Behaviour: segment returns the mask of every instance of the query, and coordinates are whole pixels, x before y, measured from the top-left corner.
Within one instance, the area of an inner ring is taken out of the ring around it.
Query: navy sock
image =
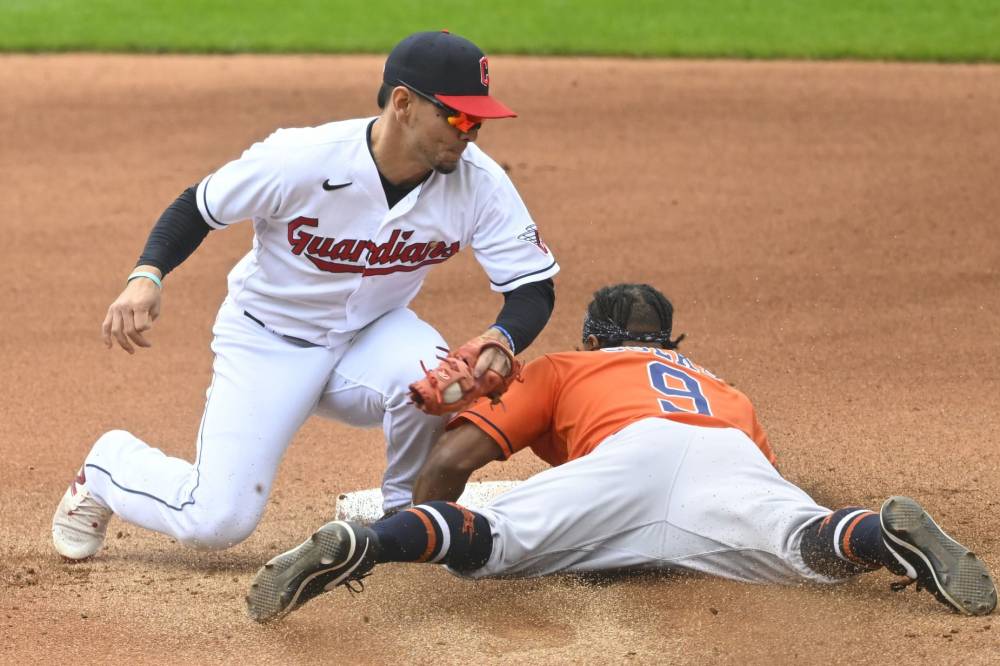
[[[405,510],[377,522],[370,527],[378,534],[380,549],[379,562],[429,562],[446,564],[458,571],[470,571],[483,567],[492,552],[492,537],[488,521],[482,515],[450,502],[432,501]]]
[[[855,575],[880,568],[888,563],[894,563],[894,559],[884,544],[880,525],[879,514],[859,507],[849,507],[835,511],[822,520],[812,524],[804,532],[800,547],[803,559],[810,568],[818,573],[838,578]]]

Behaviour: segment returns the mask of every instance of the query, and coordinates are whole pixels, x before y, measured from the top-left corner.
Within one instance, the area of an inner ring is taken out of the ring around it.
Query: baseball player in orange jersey
[[[641,567],[685,569],[748,582],[795,583],[806,581],[833,583],[884,567],[917,583],[950,608],[967,614],[986,615],[996,607],[997,589],[982,561],[942,531],[914,500],[898,496],[888,499],[877,513],[857,506],[830,511],[777,473],[774,454],[746,396],[675,350],[680,339],[671,339],[672,305],[649,285],[623,284],[598,290],[588,310],[583,332],[584,351],[549,354],[525,366],[522,383],[515,383],[504,397],[505,409],[481,402],[454,418],[421,470],[414,487],[415,506],[369,526],[339,521],[328,523],[298,547],[272,559],[258,573],[247,599],[250,616],[261,622],[282,616],[327,589],[360,581],[378,563],[390,561],[435,562],[462,576],[535,575]],[[453,503],[475,469],[526,448],[553,465],[481,509],[470,510]]]

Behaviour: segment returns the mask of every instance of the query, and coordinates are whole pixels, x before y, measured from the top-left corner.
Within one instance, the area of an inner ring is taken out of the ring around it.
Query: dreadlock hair
[[[616,346],[626,341],[655,342],[667,349],[675,349],[685,335],[671,341],[673,307],[669,300],[660,292],[648,284],[624,283],[605,287],[595,292],[589,306],[584,324],[583,339],[593,334],[603,346]],[[630,325],[635,328],[656,331],[652,333],[636,333],[629,330]]]

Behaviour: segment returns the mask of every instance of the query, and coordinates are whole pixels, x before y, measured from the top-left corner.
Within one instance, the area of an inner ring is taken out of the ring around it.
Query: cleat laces
[[[350,593],[354,596],[364,592],[365,586],[362,580],[372,575],[370,571],[365,573],[357,574],[353,574],[340,584],[347,588]]]
[[[101,529],[102,525],[106,523],[111,514],[110,510],[97,503],[87,492],[77,494],[75,506],[67,512],[67,515],[73,518],[78,523],[87,523],[93,529]]]

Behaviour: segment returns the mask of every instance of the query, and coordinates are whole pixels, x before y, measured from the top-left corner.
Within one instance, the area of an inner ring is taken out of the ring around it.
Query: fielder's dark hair
[[[603,346],[616,346],[626,341],[655,342],[667,349],[675,349],[685,335],[681,335],[675,339],[671,339],[672,328],[673,306],[663,294],[648,284],[624,283],[605,287],[595,292],[587,311],[583,333],[583,340],[593,334]],[[629,330],[630,325],[634,328],[653,332],[633,332]]]
[[[395,86],[383,82],[380,86],[377,96],[377,104],[379,109],[384,109]]]

